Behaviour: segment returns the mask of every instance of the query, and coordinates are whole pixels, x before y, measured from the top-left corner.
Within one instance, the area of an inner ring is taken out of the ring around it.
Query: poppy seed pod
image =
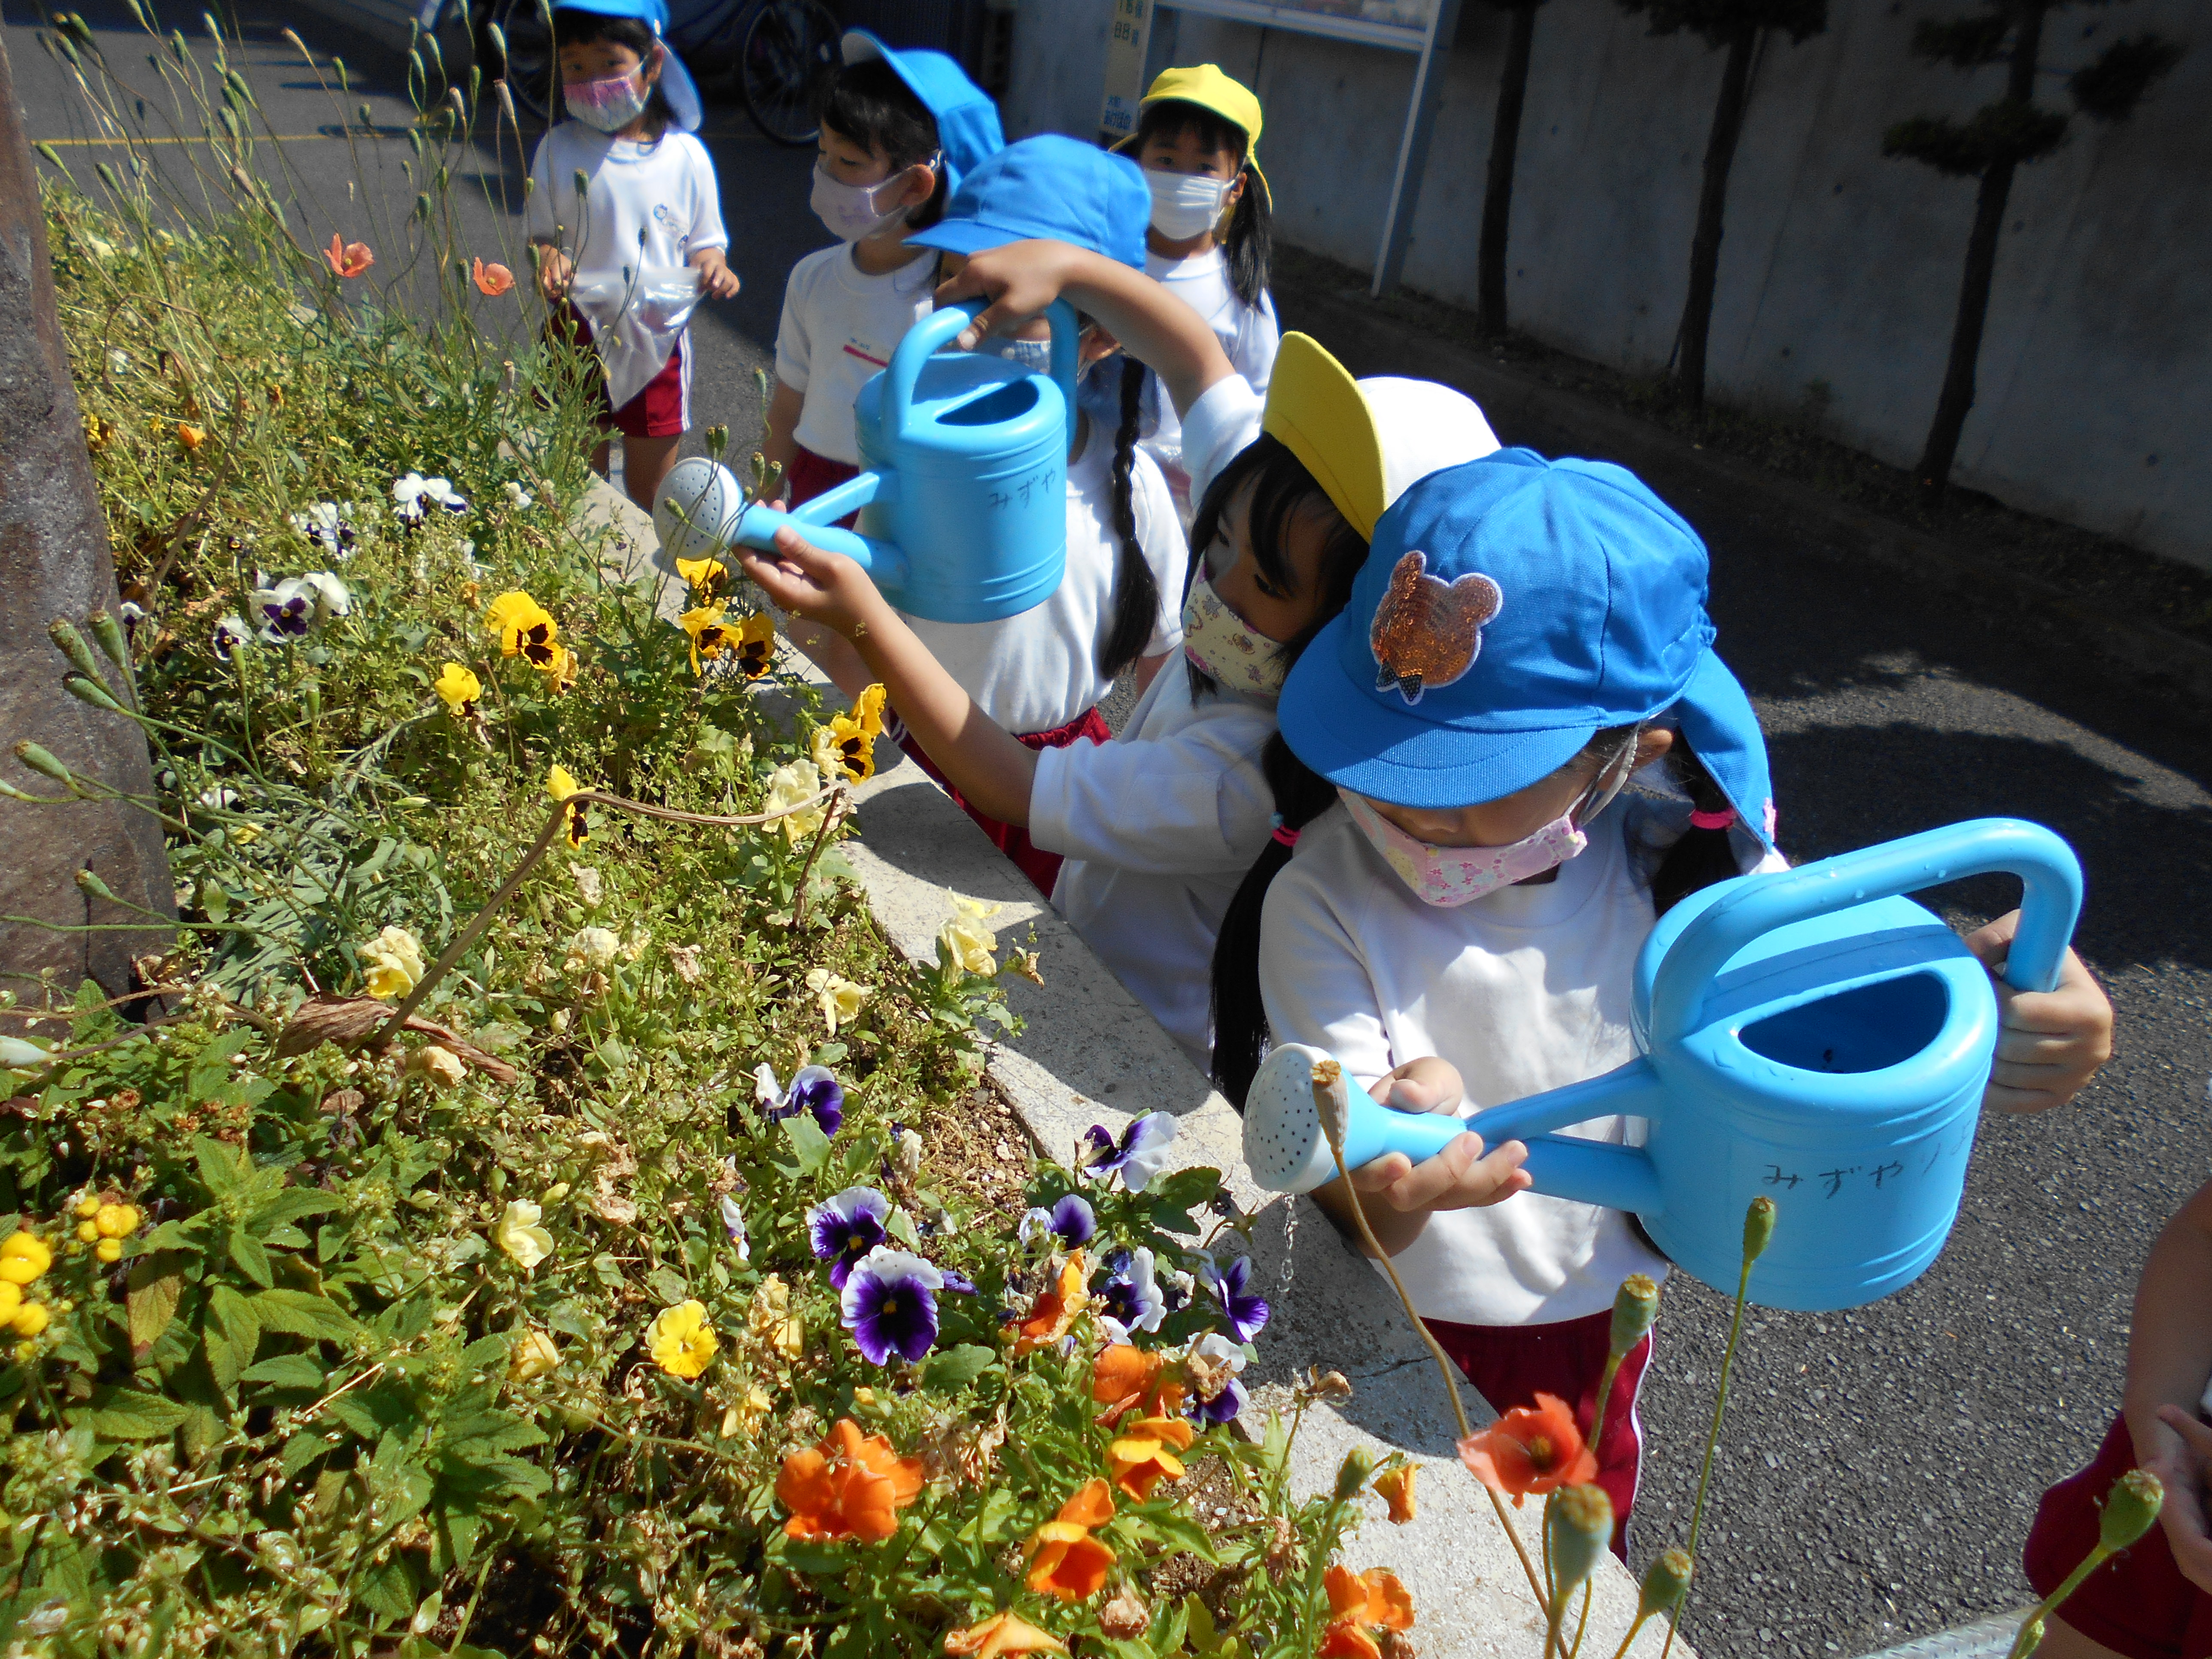
[[[82,675],[72,674],[64,677],[64,690],[77,700],[104,711],[120,714],[124,712],[120,705],[99,681]]]
[[[2100,1525],[2100,1544],[2111,1553],[2126,1548],[2145,1534],[2156,1520],[2163,1502],[2163,1486],[2158,1477],[2139,1468],[2122,1476],[2106,1498]]]
[[[54,618],[48,625],[49,636],[56,647],[79,672],[98,682],[100,678],[100,672],[90,647],[73,625],[64,618]]]
[[[1340,1064],[1331,1058],[1318,1062],[1313,1066],[1311,1089],[1320,1120],[1333,1153],[1340,1159],[1348,1130],[1349,1104],[1348,1085]]]
[[[112,615],[105,610],[95,610],[87,617],[88,624],[102,652],[118,666],[127,671],[130,666],[130,655],[127,640],[122,627]]]
[[[1636,1273],[1625,1279],[1618,1291],[1613,1310],[1609,1346],[1610,1355],[1616,1359],[1625,1357],[1653,1327],[1658,1309],[1659,1291],[1656,1283],[1647,1275]]]
[[[1747,1266],[1757,1261],[1771,1242],[1776,1221],[1776,1207],[1771,1198],[1761,1194],[1752,1201],[1746,1216],[1743,1241],[1743,1258]]]
[[[1571,1593],[1589,1578],[1612,1538],[1615,1520],[1608,1495],[1593,1482],[1563,1488],[1548,1505],[1546,1518],[1548,1550],[1555,1583],[1554,1617]]]
[[[19,761],[30,769],[61,784],[74,788],[75,781],[68,768],[49,751],[40,745],[27,740],[15,744],[13,751]]]
[[[1340,1467],[1335,1485],[1334,1496],[1339,1502],[1349,1499],[1366,1485],[1371,1476],[1378,1461],[1376,1455],[1364,1448],[1358,1448],[1347,1455]]]
[[[1640,1590],[1638,1616],[1640,1620],[1679,1608],[1686,1595],[1693,1569],[1692,1558],[1680,1548],[1669,1548],[1654,1560],[1645,1574]]]

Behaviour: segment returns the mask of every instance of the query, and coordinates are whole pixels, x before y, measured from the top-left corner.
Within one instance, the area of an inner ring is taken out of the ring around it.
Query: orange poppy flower
[[[334,274],[343,279],[357,278],[374,264],[374,257],[367,244],[358,242],[346,243],[339,234],[334,233],[329,247],[323,256]]]
[[[471,274],[473,282],[481,293],[489,297],[496,297],[507,292],[514,287],[514,277],[510,267],[496,263],[488,264],[479,257],[473,259]]]
[[[1039,1296],[1027,1317],[1015,1328],[1015,1358],[1059,1341],[1069,1331],[1076,1317],[1088,1306],[1087,1271],[1083,1251],[1072,1252],[1054,1285]]]
[[[177,440],[180,447],[188,453],[198,449],[204,442],[207,435],[204,428],[179,422],[176,428]]]
[[[1126,1344],[1113,1344],[1101,1352],[1094,1362],[1092,1394],[1094,1400],[1109,1407],[1097,1420],[1109,1427],[1133,1407],[1144,1416],[1170,1416],[1176,1414],[1188,1389],[1171,1372],[1163,1357]]]
[[[1316,1650],[1316,1659],[1382,1659],[1381,1650],[1371,1636],[1351,1619],[1340,1619],[1332,1622],[1326,1629],[1322,1644]]]
[[[899,1458],[882,1436],[864,1437],[850,1419],[840,1419],[819,1445],[787,1456],[775,1488],[777,1499],[793,1512],[784,1531],[793,1539],[879,1540],[894,1535],[898,1527],[897,1511],[917,1499],[922,1485],[923,1462],[920,1458]]]
[[[1544,1495],[1563,1486],[1586,1484],[1597,1474],[1597,1457],[1586,1445],[1571,1410],[1554,1395],[1538,1393],[1535,1408],[1515,1407],[1484,1431],[1459,1443],[1461,1461],[1489,1488],[1512,1496],[1517,1508],[1528,1494]]]
[[[1194,1437],[1191,1423],[1182,1418],[1146,1417],[1127,1425],[1127,1434],[1109,1443],[1109,1459],[1115,1487],[1142,1502],[1162,1478],[1180,1481],[1185,1468],[1176,1453],[1188,1449]]]
[[[1115,1506],[1108,1482],[1101,1478],[1094,1478],[1076,1492],[1061,1507],[1056,1518],[1059,1522],[1073,1523],[1086,1528],[1103,1526],[1115,1514]]]
[[[1056,1636],[1030,1625],[1009,1610],[1003,1611],[969,1628],[948,1632],[944,1639],[944,1652],[954,1656],[973,1656],[975,1659],[997,1659],[1000,1655],[1018,1655],[1042,1652],[1066,1654],[1069,1649]]]
[[[1419,1466],[1407,1462],[1387,1470],[1375,1480],[1373,1489],[1384,1498],[1389,1507],[1389,1520],[1395,1524],[1407,1524],[1417,1518],[1415,1488]]]

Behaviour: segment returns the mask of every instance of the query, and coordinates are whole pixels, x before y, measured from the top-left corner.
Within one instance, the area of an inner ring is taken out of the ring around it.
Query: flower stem
[[[1473,1431],[1460,1395],[1458,1370],[1419,1314],[1389,1255],[1382,1250],[1364,1213],[1363,1201],[1346,1170],[1342,1146],[1331,1137],[1331,1148],[1362,1237],[1373,1258],[1380,1261],[1416,1330],[1438,1365],[1458,1426],[1460,1441],[1472,1437]],[[1514,1549],[1540,1607],[1549,1605],[1544,1586],[1498,1492],[1481,1482],[1500,1523]]]
[[[2045,1620],[2070,1596],[2087,1576],[2116,1553],[2100,1540],[2067,1577],[2027,1615],[2008,1653],[2008,1659],[2025,1659],[2040,1645],[2040,1634]],[[2030,1632],[2038,1632],[2034,1640],[2030,1641]]]
[[[1624,1659],[1650,1616],[1640,1610],[1615,1651],[1613,1659]]]
[[[1717,1447],[1723,1419],[1733,1362],[1741,1326],[1753,1257],[1747,1254],[1742,1261],[1729,1334],[1719,1373],[1715,1408],[1703,1457],[1699,1480],[1686,1551],[1696,1561],[1699,1533]],[[1670,1611],[1668,1632],[1661,1659],[1668,1659],[1688,1596],[1686,1590],[1682,1600]]]

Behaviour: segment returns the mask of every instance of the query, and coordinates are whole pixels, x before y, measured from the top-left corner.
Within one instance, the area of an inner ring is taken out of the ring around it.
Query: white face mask
[[[1279,643],[1252,632],[1219,597],[1203,574],[1194,583],[1183,605],[1183,648],[1188,659],[1219,684],[1244,694],[1272,698],[1279,695],[1289,670]]]
[[[1442,908],[1455,907],[1544,873],[1579,854],[1589,844],[1580,824],[1597,816],[1624,786],[1633,764],[1635,745],[1632,743],[1620,758],[1607,768],[1569,811],[1522,839],[1502,847],[1437,847],[1419,840],[1382,816],[1366,798],[1340,788],[1339,793],[1356,824],[1388,865],[1425,903]]]
[[[981,349],[1014,364],[1026,372],[1049,376],[1051,343],[1050,339],[1035,340],[1017,338],[988,341]]]
[[[879,195],[887,200],[896,193],[904,170],[872,186],[849,185],[833,179],[818,160],[814,171],[810,205],[829,229],[842,240],[851,244],[902,224],[908,209],[899,206],[886,211],[877,204]]]
[[[1147,169],[1145,174],[1152,198],[1150,223],[1163,237],[1174,241],[1188,240],[1212,229],[1222,216],[1224,201],[1231,182],[1201,176]]]

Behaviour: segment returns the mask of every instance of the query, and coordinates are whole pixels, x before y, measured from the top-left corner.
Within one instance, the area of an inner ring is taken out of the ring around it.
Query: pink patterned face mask
[[[1423,902],[1451,908],[1547,872],[1582,853],[1589,843],[1577,823],[1597,816],[1625,784],[1635,750],[1632,743],[1568,811],[1519,841],[1500,847],[1437,847],[1420,841],[1383,817],[1366,798],[1340,788],[1339,793],[1353,820],[1378,854]]]

